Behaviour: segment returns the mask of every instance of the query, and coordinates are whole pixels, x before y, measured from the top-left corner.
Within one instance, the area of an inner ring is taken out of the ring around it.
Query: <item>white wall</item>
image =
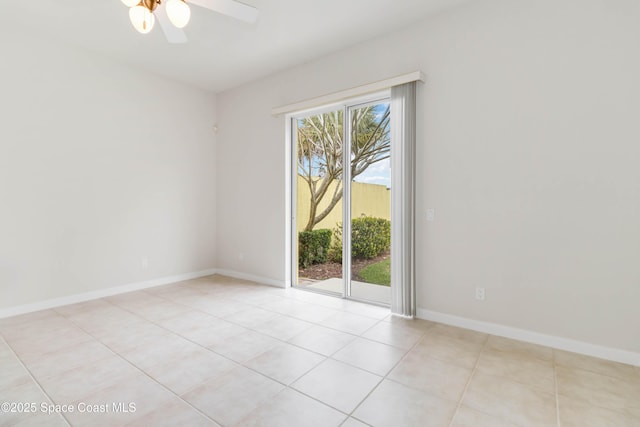
[[[218,267],[281,281],[285,279],[285,164],[284,119],[271,117],[271,108],[419,69],[426,73],[429,83],[420,90],[417,205],[418,307],[426,309],[640,353],[640,165],[640,78],[640,3],[634,0],[551,0],[535,1],[488,0],[471,2],[402,31],[218,95],[218,134],[217,196]],[[474,287],[485,287],[487,298],[483,304],[474,300]],[[426,208],[436,208],[436,222],[425,222]]]
[[[169,276],[213,268],[215,263],[215,140],[212,129],[215,118],[215,96],[124,66],[95,55],[27,34],[14,34],[0,39],[1,64],[0,69],[0,309]],[[148,269],[142,266],[142,258],[148,258]]]

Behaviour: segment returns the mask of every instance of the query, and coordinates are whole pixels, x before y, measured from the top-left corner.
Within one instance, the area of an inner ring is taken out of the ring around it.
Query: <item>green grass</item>
[[[375,284],[386,286],[390,286],[390,258],[382,261],[368,266],[362,269],[358,274],[365,282]]]

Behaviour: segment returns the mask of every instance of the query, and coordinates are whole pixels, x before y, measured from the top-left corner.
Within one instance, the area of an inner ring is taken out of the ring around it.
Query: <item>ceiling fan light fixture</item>
[[[140,5],[140,0],[122,0],[123,3],[128,7],[133,7],[138,5],[139,3]]]
[[[170,21],[175,27],[180,28],[184,28],[188,23],[190,19],[191,12],[189,7],[184,0],[169,0],[166,5],[166,11]]]
[[[153,14],[147,7],[140,5],[133,7],[129,10],[129,14],[130,20],[134,28],[139,32],[143,34],[149,33],[153,28],[155,22],[155,18]]]

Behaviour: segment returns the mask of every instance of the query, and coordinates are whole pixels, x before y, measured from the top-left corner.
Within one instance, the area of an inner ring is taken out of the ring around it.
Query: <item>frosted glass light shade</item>
[[[139,32],[143,34],[149,33],[152,29],[155,22],[155,18],[152,12],[144,6],[140,5],[138,6],[132,7],[129,11],[130,20],[135,29]]]
[[[140,0],[122,0],[123,3],[128,7],[132,7],[137,6],[140,2]]]
[[[174,26],[178,28],[182,28],[186,26],[190,19],[190,9],[188,5],[182,0],[169,0],[166,5],[166,11],[170,21]]]

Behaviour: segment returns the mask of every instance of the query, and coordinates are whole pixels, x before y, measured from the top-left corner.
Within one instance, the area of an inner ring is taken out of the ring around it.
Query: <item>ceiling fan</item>
[[[156,17],[168,41],[175,44],[185,43],[187,39],[186,35],[182,29],[188,24],[191,14],[189,6],[185,0],[121,0],[125,5],[130,8],[129,13],[130,20],[135,29],[143,34],[152,31]],[[205,8],[234,18],[249,23],[255,23],[258,17],[258,9],[235,0],[189,0],[189,4]],[[165,2],[164,7],[158,7]]]

